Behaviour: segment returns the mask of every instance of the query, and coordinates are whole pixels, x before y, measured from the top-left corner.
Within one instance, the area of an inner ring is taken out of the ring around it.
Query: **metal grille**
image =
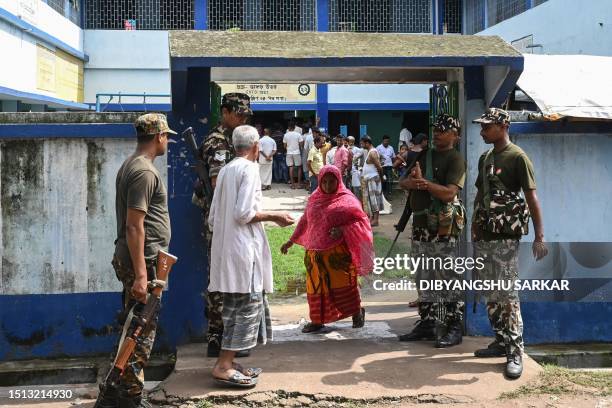
[[[87,29],[146,30],[190,30],[194,28],[194,0],[86,0],[85,12]]]
[[[243,30],[268,31],[314,31],[316,27],[316,0],[208,0],[208,30],[225,30],[235,28]]]
[[[383,32],[424,33],[431,33],[431,0],[329,0],[329,31]]]
[[[59,13],[59,14],[64,15],[64,0],[47,0],[46,3],[53,9]]]
[[[517,15],[527,10],[527,0],[488,0],[488,26],[491,26]]]
[[[63,16],[67,18],[75,24],[80,25],[80,19],[79,0],[46,0],[46,3],[54,10]],[[66,3],[68,3],[68,7],[66,7]]]
[[[485,0],[466,0],[466,5],[465,10],[466,14],[465,19],[465,34],[474,34],[484,30],[484,10]]]
[[[462,0],[446,0],[444,6],[444,33],[462,33]]]

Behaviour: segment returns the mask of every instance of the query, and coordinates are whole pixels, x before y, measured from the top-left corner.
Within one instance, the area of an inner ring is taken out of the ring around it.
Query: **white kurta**
[[[258,165],[239,156],[222,168],[218,176],[208,221],[213,231],[209,290],[227,293],[238,293],[273,292],[271,252],[262,222],[249,223],[260,209],[262,196]]]

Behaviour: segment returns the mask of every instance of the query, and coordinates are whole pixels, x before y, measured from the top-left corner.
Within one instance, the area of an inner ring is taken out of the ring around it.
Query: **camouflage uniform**
[[[119,217],[127,217],[126,212],[129,207],[129,203],[123,208],[124,203],[120,198],[123,192],[121,187],[125,181],[128,188],[136,188],[133,180],[123,178],[123,165],[117,176],[117,211],[118,237],[115,243],[115,252],[111,263],[114,269],[116,276],[123,286],[122,299],[123,310],[118,319],[123,328],[122,335],[119,339],[119,346],[131,327],[134,317],[138,318],[144,311],[145,305],[132,296],[131,292],[136,276],[130,257],[126,234],[118,232],[126,222]],[[123,401],[127,398],[137,405],[142,399],[142,394],[144,386],[144,367],[149,359],[155,338],[159,313],[155,313],[153,318],[148,323],[146,330],[142,332],[136,344],[135,350],[119,380],[119,389],[112,389],[101,383],[101,392],[96,403],[96,407],[102,407],[115,406],[118,397]],[[134,125],[138,134],[155,135],[160,133],[177,134],[168,127],[165,115],[154,113],[139,116]],[[156,254],[159,249],[167,250],[167,244],[170,238],[170,231],[168,227],[166,243],[160,244],[158,240],[154,245],[146,240],[148,236],[145,232],[145,245],[143,253],[147,274],[147,281],[156,280]],[[166,190],[163,184],[154,192],[144,220],[145,230],[148,222],[146,217],[154,217],[152,214],[162,208],[168,217],[165,221],[169,227],[169,215],[167,209],[167,201],[159,199],[161,194],[166,198]],[[134,190],[134,194],[138,196],[138,190]],[[127,158],[125,165],[131,158]]]
[[[148,327],[148,332],[143,332],[132,356],[128,361],[126,368],[121,377],[120,384],[123,389],[127,390],[128,394],[135,396],[141,394],[144,387],[144,373],[143,369],[149,359],[155,338],[158,320],[158,315],[156,314],[154,320],[151,320]],[[131,289],[134,283],[135,277],[135,273],[131,266],[123,265],[117,257],[113,257],[112,264],[117,277],[123,284],[122,300],[123,310],[120,316],[120,323],[124,328],[124,334],[129,327],[132,319],[128,317],[131,312],[135,318],[142,314],[145,304],[141,303],[131,295]],[[156,261],[148,261],[146,266],[147,268],[147,277],[148,281],[156,279]]]
[[[522,354],[524,350],[523,337],[523,325],[520,308],[519,294],[513,288],[507,291],[503,290],[497,290],[486,293],[487,301],[486,307],[489,320],[497,341],[506,347],[506,354],[512,354],[517,353]],[[485,268],[478,272],[478,279],[495,280],[506,280],[514,282],[518,279],[518,258],[519,240],[503,239],[491,241],[480,241],[474,242],[474,257],[485,257]]]
[[[459,321],[463,321],[463,310],[464,304],[462,291],[422,291],[418,290],[419,297],[418,312],[421,320],[426,321],[430,320],[442,322]],[[453,237],[439,237],[434,233],[430,232],[427,228],[413,228],[412,238],[413,244],[413,256],[418,257],[424,254],[428,257],[433,258],[441,258],[452,257],[456,256],[457,246],[457,239]],[[458,275],[452,270],[443,269],[434,271],[418,269],[416,275],[417,286],[419,280],[443,280],[448,281],[458,279]]]
[[[208,166],[208,172],[211,180],[217,177],[221,169],[236,156],[232,142],[232,135],[233,129],[226,128],[222,124],[218,124],[204,140],[200,148],[200,153],[203,159]],[[220,343],[223,332],[222,309],[223,297],[221,292],[207,292],[205,315],[208,321],[207,341]],[[210,268],[212,233],[208,225],[209,210],[207,200],[193,193],[192,202],[202,209],[202,235],[207,245],[208,275],[210,278]],[[238,93],[226,93],[222,99],[222,104],[240,114],[252,115],[249,95]]]
[[[523,325],[518,294],[513,288],[508,291],[498,290],[486,293],[487,301],[487,313],[491,326],[495,333],[496,341],[505,348],[508,356],[515,354],[522,355],[524,350],[523,335]],[[477,273],[477,278],[485,280],[507,280],[512,282],[512,287],[518,276],[518,253],[520,236],[520,232],[514,239],[506,234],[497,234],[487,233],[486,240],[481,240],[474,242],[474,257],[485,257],[485,268]],[[479,118],[472,122],[477,123],[510,124],[510,115],[503,109],[491,108]],[[475,216],[474,222],[481,226]],[[482,177],[488,177],[487,174],[478,174]],[[479,173],[483,172],[479,165]]]
[[[441,323],[461,322],[463,318],[463,310],[464,304],[462,291],[419,291],[419,313],[421,321],[437,321]],[[457,236],[439,236],[436,231],[431,231],[427,228],[415,225],[419,217],[418,213],[424,211],[417,211],[413,217],[413,230],[412,234],[413,248],[413,257],[424,255],[430,258],[444,259],[448,257],[455,257],[457,253]],[[439,269],[434,270],[418,270],[416,274],[416,280],[442,280],[447,281],[459,279],[459,275],[452,269]],[[439,114],[433,126],[434,128],[441,132],[452,130],[459,132],[460,128],[459,120],[447,114]],[[425,173],[425,169],[421,170]]]

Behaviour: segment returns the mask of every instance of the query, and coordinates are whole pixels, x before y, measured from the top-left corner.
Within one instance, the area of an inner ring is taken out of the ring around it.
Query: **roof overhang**
[[[451,71],[468,67],[483,67],[485,98],[488,105],[499,105],[512,89],[523,67],[523,56],[499,37],[481,36],[396,34],[388,33],[351,33],[223,31],[170,31],[169,36],[171,66],[173,78],[172,84],[173,106],[180,104],[188,86],[186,72],[191,68],[211,67],[211,80],[220,82],[331,83],[442,83],[447,81]]]

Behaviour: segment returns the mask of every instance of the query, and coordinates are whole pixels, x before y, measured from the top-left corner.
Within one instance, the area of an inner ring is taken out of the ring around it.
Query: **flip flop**
[[[237,363],[233,363],[233,368],[244,375],[253,378],[257,378],[263,371],[263,369],[253,367],[245,368],[241,365]]]
[[[238,371],[237,371],[227,379],[223,379],[214,377],[213,378],[217,384],[231,387],[240,388],[251,388],[257,385],[258,379],[246,376]]]

